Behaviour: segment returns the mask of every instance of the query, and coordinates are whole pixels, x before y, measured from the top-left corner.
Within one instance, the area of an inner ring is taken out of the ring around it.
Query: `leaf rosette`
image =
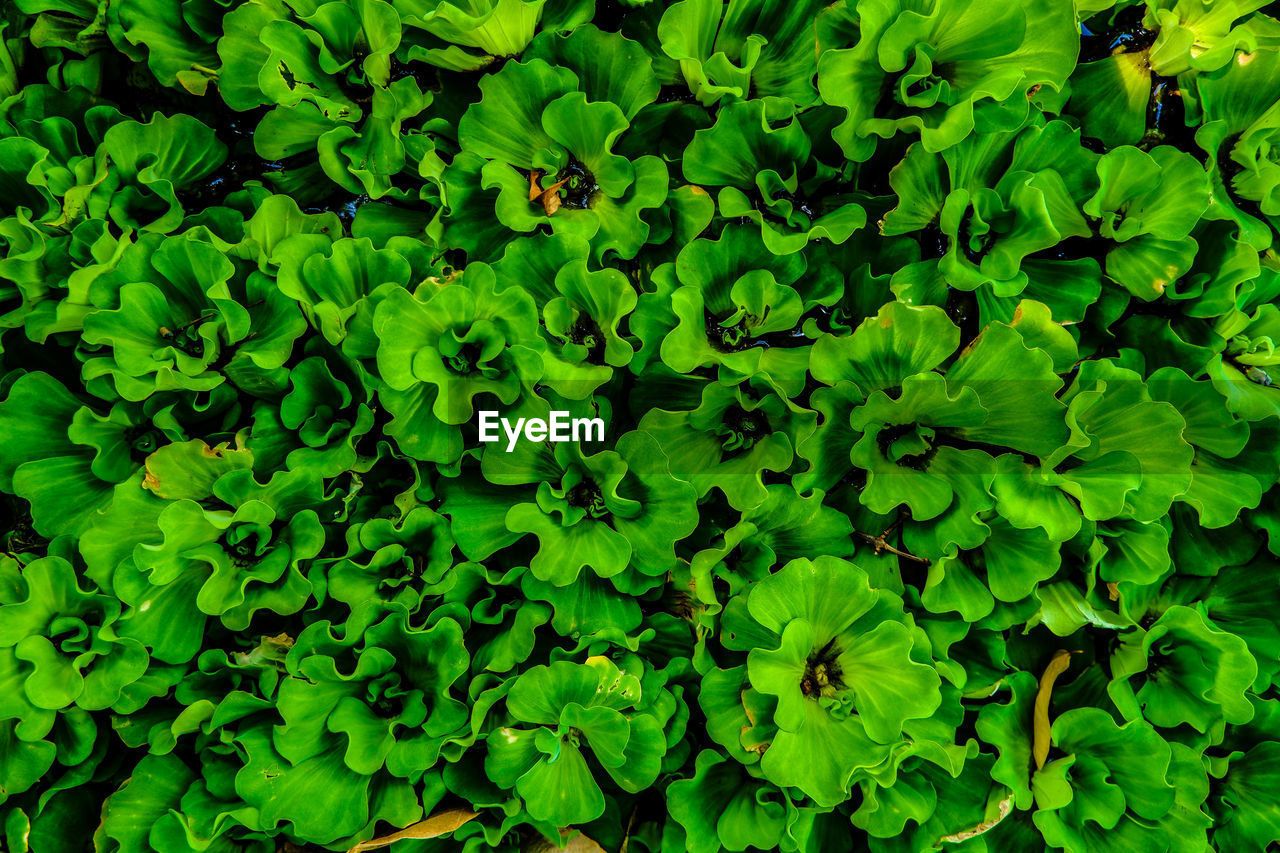
[[[664,332],[658,349],[663,363],[678,373],[691,373],[700,367],[715,367],[722,381],[733,385],[750,376],[765,377],[790,396],[802,388],[811,343],[800,327],[804,313],[834,300],[836,289],[831,268],[821,266],[806,277],[806,261],[795,255],[775,256],[748,228],[728,225],[716,240],[697,238],[682,249],[674,264],[654,271],[672,290],[641,301],[635,323],[638,333],[646,342]]]
[[[353,610],[363,602],[377,600],[399,604],[413,614],[422,605],[426,588],[437,583],[454,568],[453,541],[446,518],[427,506],[414,506],[401,518],[375,517],[353,523],[348,528],[345,553],[339,557],[323,557],[314,561],[308,575],[318,592],[348,605]]]
[[[539,29],[563,32],[572,30],[590,19],[592,6],[579,0],[448,0],[393,0],[392,4],[407,30],[406,37],[409,59],[419,59],[445,69],[457,71],[470,71],[482,68],[501,58],[519,55],[526,50]]]
[[[198,649],[211,616],[233,630],[243,630],[259,609],[288,615],[304,607],[312,591],[304,570],[325,544],[319,511],[325,504],[318,477],[304,469],[275,475],[265,486],[253,478],[247,451],[230,451],[210,459],[207,446],[197,441],[167,447],[175,451],[173,471],[156,477],[157,462],[150,462],[150,489],[143,488],[136,478],[120,485],[107,518],[128,520],[129,536],[108,540],[102,527],[85,536],[81,546],[93,573],[109,577],[115,593],[129,606],[126,632],[147,644],[157,658],[171,663],[189,660]],[[184,482],[181,476],[202,458],[212,463],[207,473]]]
[[[109,708],[121,701],[128,686],[144,676],[150,659],[142,643],[119,633],[120,601],[95,589],[83,590],[70,562],[60,557],[45,557],[25,565],[13,589],[7,589],[0,605],[0,683],[7,685],[0,703],[0,718],[19,720],[17,735],[26,742],[40,740],[53,728],[57,712],[72,706],[92,711]]]
[[[794,449],[812,430],[817,415],[795,404],[764,381],[747,381],[735,386],[710,381],[701,385],[701,396],[688,402],[693,408],[668,409],[660,404],[648,411],[639,423],[639,429],[653,435],[669,458],[674,475],[695,485],[700,498],[717,488],[736,511],[757,507],[766,498],[765,473],[787,471],[795,460]]]
[[[415,160],[434,155],[434,144],[415,120],[432,102],[431,82],[424,88],[415,65],[395,61],[402,39],[402,20],[392,4],[367,0],[322,3],[263,3],[243,2],[226,15],[217,48],[222,64],[218,77],[219,94],[232,109],[245,112],[265,105],[272,109],[260,120],[252,140],[257,155],[282,167],[266,178],[290,194],[319,202],[341,190],[368,198],[417,203],[422,197],[422,184]]]
[[[1157,824],[1175,804],[1175,788],[1168,781],[1173,755],[1170,744],[1163,740],[1149,724],[1139,720],[1120,725],[1100,708],[1074,708],[1059,715],[1053,722],[1051,732],[1052,744],[1065,754],[1034,773],[1031,781],[1037,807],[1032,819],[1051,845],[1070,851],[1084,851],[1111,844],[1105,839],[1115,833],[1124,843],[1145,846],[1166,843],[1168,832]]]
[[[539,306],[542,336],[545,342],[542,383],[568,400],[585,400],[616,375],[616,370],[630,363],[635,350],[624,329],[639,300],[630,277],[614,268],[591,269],[589,241],[576,235],[552,235],[548,237],[520,237],[509,244],[501,259],[493,264],[498,294],[513,286],[527,292]]]
[[[888,762],[908,720],[927,717],[941,706],[940,679],[931,662],[928,642],[894,593],[870,587],[866,572],[855,564],[824,555],[813,560],[798,559],[750,587],[741,630],[761,640],[747,655],[747,670],[752,687],[777,701],[771,720],[778,730],[761,758],[761,773],[776,784],[798,788],[821,805],[843,802],[853,781]]]
[[[649,212],[661,205],[667,196],[668,170],[660,157],[645,154],[633,160],[613,151],[638,110],[656,98],[658,85],[646,56],[628,64],[607,64],[602,60],[614,49],[628,50],[627,40],[589,27],[576,31],[568,40],[586,40],[590,51],[561,46],[563,64],[554,65],[536,56],[523,62],[511,62],[481,82],[482,99],[468,108],[457,127],[462,151],[444,172],[446,210],[443,217],[444,237],[464,247],[471,255],[483,259],[513,237],[548,226],[554,234],[574,235],[590,241],[593,260],[599,261],[610,254],[633,259],[650,235]],[[502,227],[496,240],[481,241],[471,221],[484,219],[483,229],[492,233],[494,216]]]
[[[465,729],[466,708],[453,694],[456,682],[466,673],[468,660],[459,625],[447,617],[428,627],[414,627],[401,607],[371,604],[357,609],[342,627],[321,619],[308,626],[289,650],[274,701],[284,724],[275,726],[247,721],[234,736],[241,764],[234,777],[235,793],[258,812],[252,824],[270,829],[288,821],[299,834],[331,842],[371,834],[379,819],[403,826],[420,818],[423,810],[413,784],[420,784],[438,797],[444,792],[435,766],[442,744]]]
[[[890,172],[890,182],[899,204],[884,217],[880,230],[886,237],[918,232],[924,247],[925,259],[901,268],[894,276],[895,290],[937,277],[948,286],[962,290],[988,289],[995,298],[1021,295],[1032,281],[1024,266],[1038,255],[1072,238],[1090,237],[1093,233],[1080,208],[1097,184],[1091,168],[1098,157],[1081,146],[1078,132],[1056,120],[1043,126],[967,137],[937,154],[922,144],[912,145],[904,159]],[[1068,262],[1069,258],[1049,258],[1048,271]]]
[[[931,1],[918,6],[894,0],[848,0],[830,7],[818,21],[828,32],[819,38],[824,49],[818,61],[818,87],[825,103],[844,110],[845,118],[834,130],[834,137],[850,160],[864,162],[876,151],[879,141],[903,132],[918,134],[925,151],[940,152],[974,133],[1013,129],[1027,117],[1033,96],[1042,87],[1061,92],[1078,50],[1078,32],[1072,9],[1044,0],[994,5],[983,0]]]
[[[24,498],[30,503],[35,528],[48,536],[84,532],[95,520],[95,513],[110,505],[115,484],[128,480],[143,464],[147,456],[177,432],[163,415],[148,419],[145,407],[118,400],[104,414],[100,402],[90,406],[70,393],[62,383],[45,372],[32,372],[17,378],[9,388],[7,397],[0,405],[0,427],[8,437],[9,452],[0,464],[0,487]]]
[[[369,405],[369,394],[363,378],[338,356],[312,355],[298,363],[289,373],[289,391],[279,400],[279,406],[264,404],[255,407],[255,421],[250,439],[262,464],[282,460],[287,468],[311,468],[323,476],[335,476],[356,466],[359,456],[356,447],[374,426],[374,414]]]
[[[759,98],[785,102],[801,108],[814,105],[818,100],[814,79],[816,72],[816,54],[811,33],[812,20],[821,4],[815,2],[746,4],[710,0],[682,0],[666,7],[656,30],[663,52],[678,64],[681,79],[704,107],[720,102]]]
[[[1280,82],[1280,59],[1274,50],[1241,53],[1220,69],[1197,78],[1196,87],[1204,112],[1202,126],[1195,132],[1196,143],[1208,153],[1215,202],[1208,215],[1213,218],[1225,218],[1240,228],[1240,239],[1262,252],[1272,244],[1280,210],[1280,159],[1276,141],[1280,126],[1274,94]]]
[[[565,660],[529,669],[514,680],[505,702],[511,724],[494,728],[487,737],[486,771],[498,786],[516,791],[531,818],[568,826],[593,820],[603,814],[607,805],[600,781],[607,778],[624,791],[636,792],[656,780],[667,745],[665,731],[678,701],[664,686],[662,677],[633,658],[620,667],[607,658],[594,657],[581,664]]]
[[[415,296],[405,289],[392,289],[376,309],[373,322],[378,337],[377,368],[385,387],[378,392],[380,401],[395,419],[385,428],[406,454],[418,459],[448,463],[456,460],[462,452],[462,438],[454,427],[474,419],[477,403],[493,399],[508,408],[533,395],[533,387],[541,376],[544,343],[540,335],[536,307],[526,291],[509,288],[498,295],[493,270],[485,264],[471,264],[460,278],[441,285],[428,282]]]
[[[285,722],[272,738],[276,749],[293,763],[340,745],[342,762],[349,770],[366,775],[384,772],[400,778],[417,779],[435,763],[446,739],[460,730],[466,718],[466,707],[452,694],[467,671],[469,656],[462,640],[462,626],[445,617],[424,628],[411,626],[406,610],[393,606],[368,605],[357,608],[340,627],[321,620],[308,626],[298,637],[285,660],[289,676],[281,681],[278,703]]]
[[[1121,644],[1112,660],[1113,679],[1108,686],[1108,692],[1127,719],[1143,718],[1159,728],[1170,728],[1186,723],[1202,734],[1221,722],[1244,723],[1252,718],[1254,711],[1245,695],[1259,669],[1243,639],[1209,624],[1202,615],[1185,606],[1175,605]]]
[[[254,393],[270,388],[307,324],[294,304],[275,287],[274,281],[258,271],[245,272],[195,229],[180,236],[145,238],[128,249],[119,266],[101,284],[99,306],[84,319],[84,380],[108,399],[116,395],[137,402],[161,391],[208,392],[228,380]]]
[[[460,549],[469,559],[482,560],[531,533],[538,544],[529,564],[533,576],[561,587],[575,582],[585,568],[601,578],[614,578],[633,568],[642,583],[663,575],[675,565],[675,544],[694,531],[698,518],[693,486],[671,475],[667,459],[651,435],[637,430],[619,437],[614,449],[588,455],[574,442],[547,443],[529,452],[537,466],[503,465],[494,459],[487,478],[508,488],[483,487],[473,482],[445,483],[443,512],[450,516]]]
[[[803,249],[808,242],[824,239],[840,245],[866,223],[866,212],[854,195],[839,191],[836,171],[811,155],[811,140],[799,116],[789,114],[775,119],[768,114],[765,100],[735,102],[721,108],[714,126],[696,131],[685,153],[684,177],[694,185],[720,188],[716,196],[718,213],[727,219],[744,218],[758,225],[764,245],[773,254],[784,255]]]

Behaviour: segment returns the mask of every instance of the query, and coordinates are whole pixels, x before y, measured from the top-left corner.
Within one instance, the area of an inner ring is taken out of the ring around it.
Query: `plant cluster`
[[[1280,257],[1280,19],[1262,0],[13,0],[0,6],[0,495],[7,513],[0,569],[0,846],[13,853],[299,853],[304,850],[527,851],[559,846],[650,853],[741,851],[1261,851],[1280,841],[1280,574]],[[478,411],[532,418],[558,411],[605,421],[604,442],[479,442]]]

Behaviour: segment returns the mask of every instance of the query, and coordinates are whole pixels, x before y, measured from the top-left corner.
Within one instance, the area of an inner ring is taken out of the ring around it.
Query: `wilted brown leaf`
[[[558,193],[559,189],[569,180],[565,178],[546,189],[541,196],[541,200],[545,211],[548,216],[553,215],[560,207],[562,203]]]

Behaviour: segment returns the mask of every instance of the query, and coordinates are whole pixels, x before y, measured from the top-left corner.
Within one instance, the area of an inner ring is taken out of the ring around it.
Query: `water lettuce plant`
[[[12,853],[211,853],[628,851],[1242,853],[1280,846],[1280,627],[1280,10],[1257,0],[39,0],[0,3],[0,849]],[[523,426],[493,442],[480,417]],[[555,422],[602,427],[561,441]]]

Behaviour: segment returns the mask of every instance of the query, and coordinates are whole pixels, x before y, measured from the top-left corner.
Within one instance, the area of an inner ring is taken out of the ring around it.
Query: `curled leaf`
[[[393,833],[358,843],[349,848],[347,853],[359,853],[388,846],[402,840],[422,840],[434,838],[451,833],[478,816],[478,812],[462,809],[451,809],[434,815],[420,822]]]
[[[541,200],[545,211],[548,216],[552,215],[561,207],[562,201],[558,193],[559,189],[569,180],[565,178],[548,187],[541,195]]]
[[[1013,804],[1013,794],[1011,793],[998,803],[996,814],[967,829],[941,837],[940,842],[960,843],[983,834],[991,830],[1011,813]]]
[[[1058,650],[1048,664],[1040,680],[1034,707],[1033,756],[1037,770],[1042,769],[1047,759],[1050,746],[1050,731],[1049,706],[1053,686],[1058,676],[1068,668],[1072,652],[1064,650]]]

